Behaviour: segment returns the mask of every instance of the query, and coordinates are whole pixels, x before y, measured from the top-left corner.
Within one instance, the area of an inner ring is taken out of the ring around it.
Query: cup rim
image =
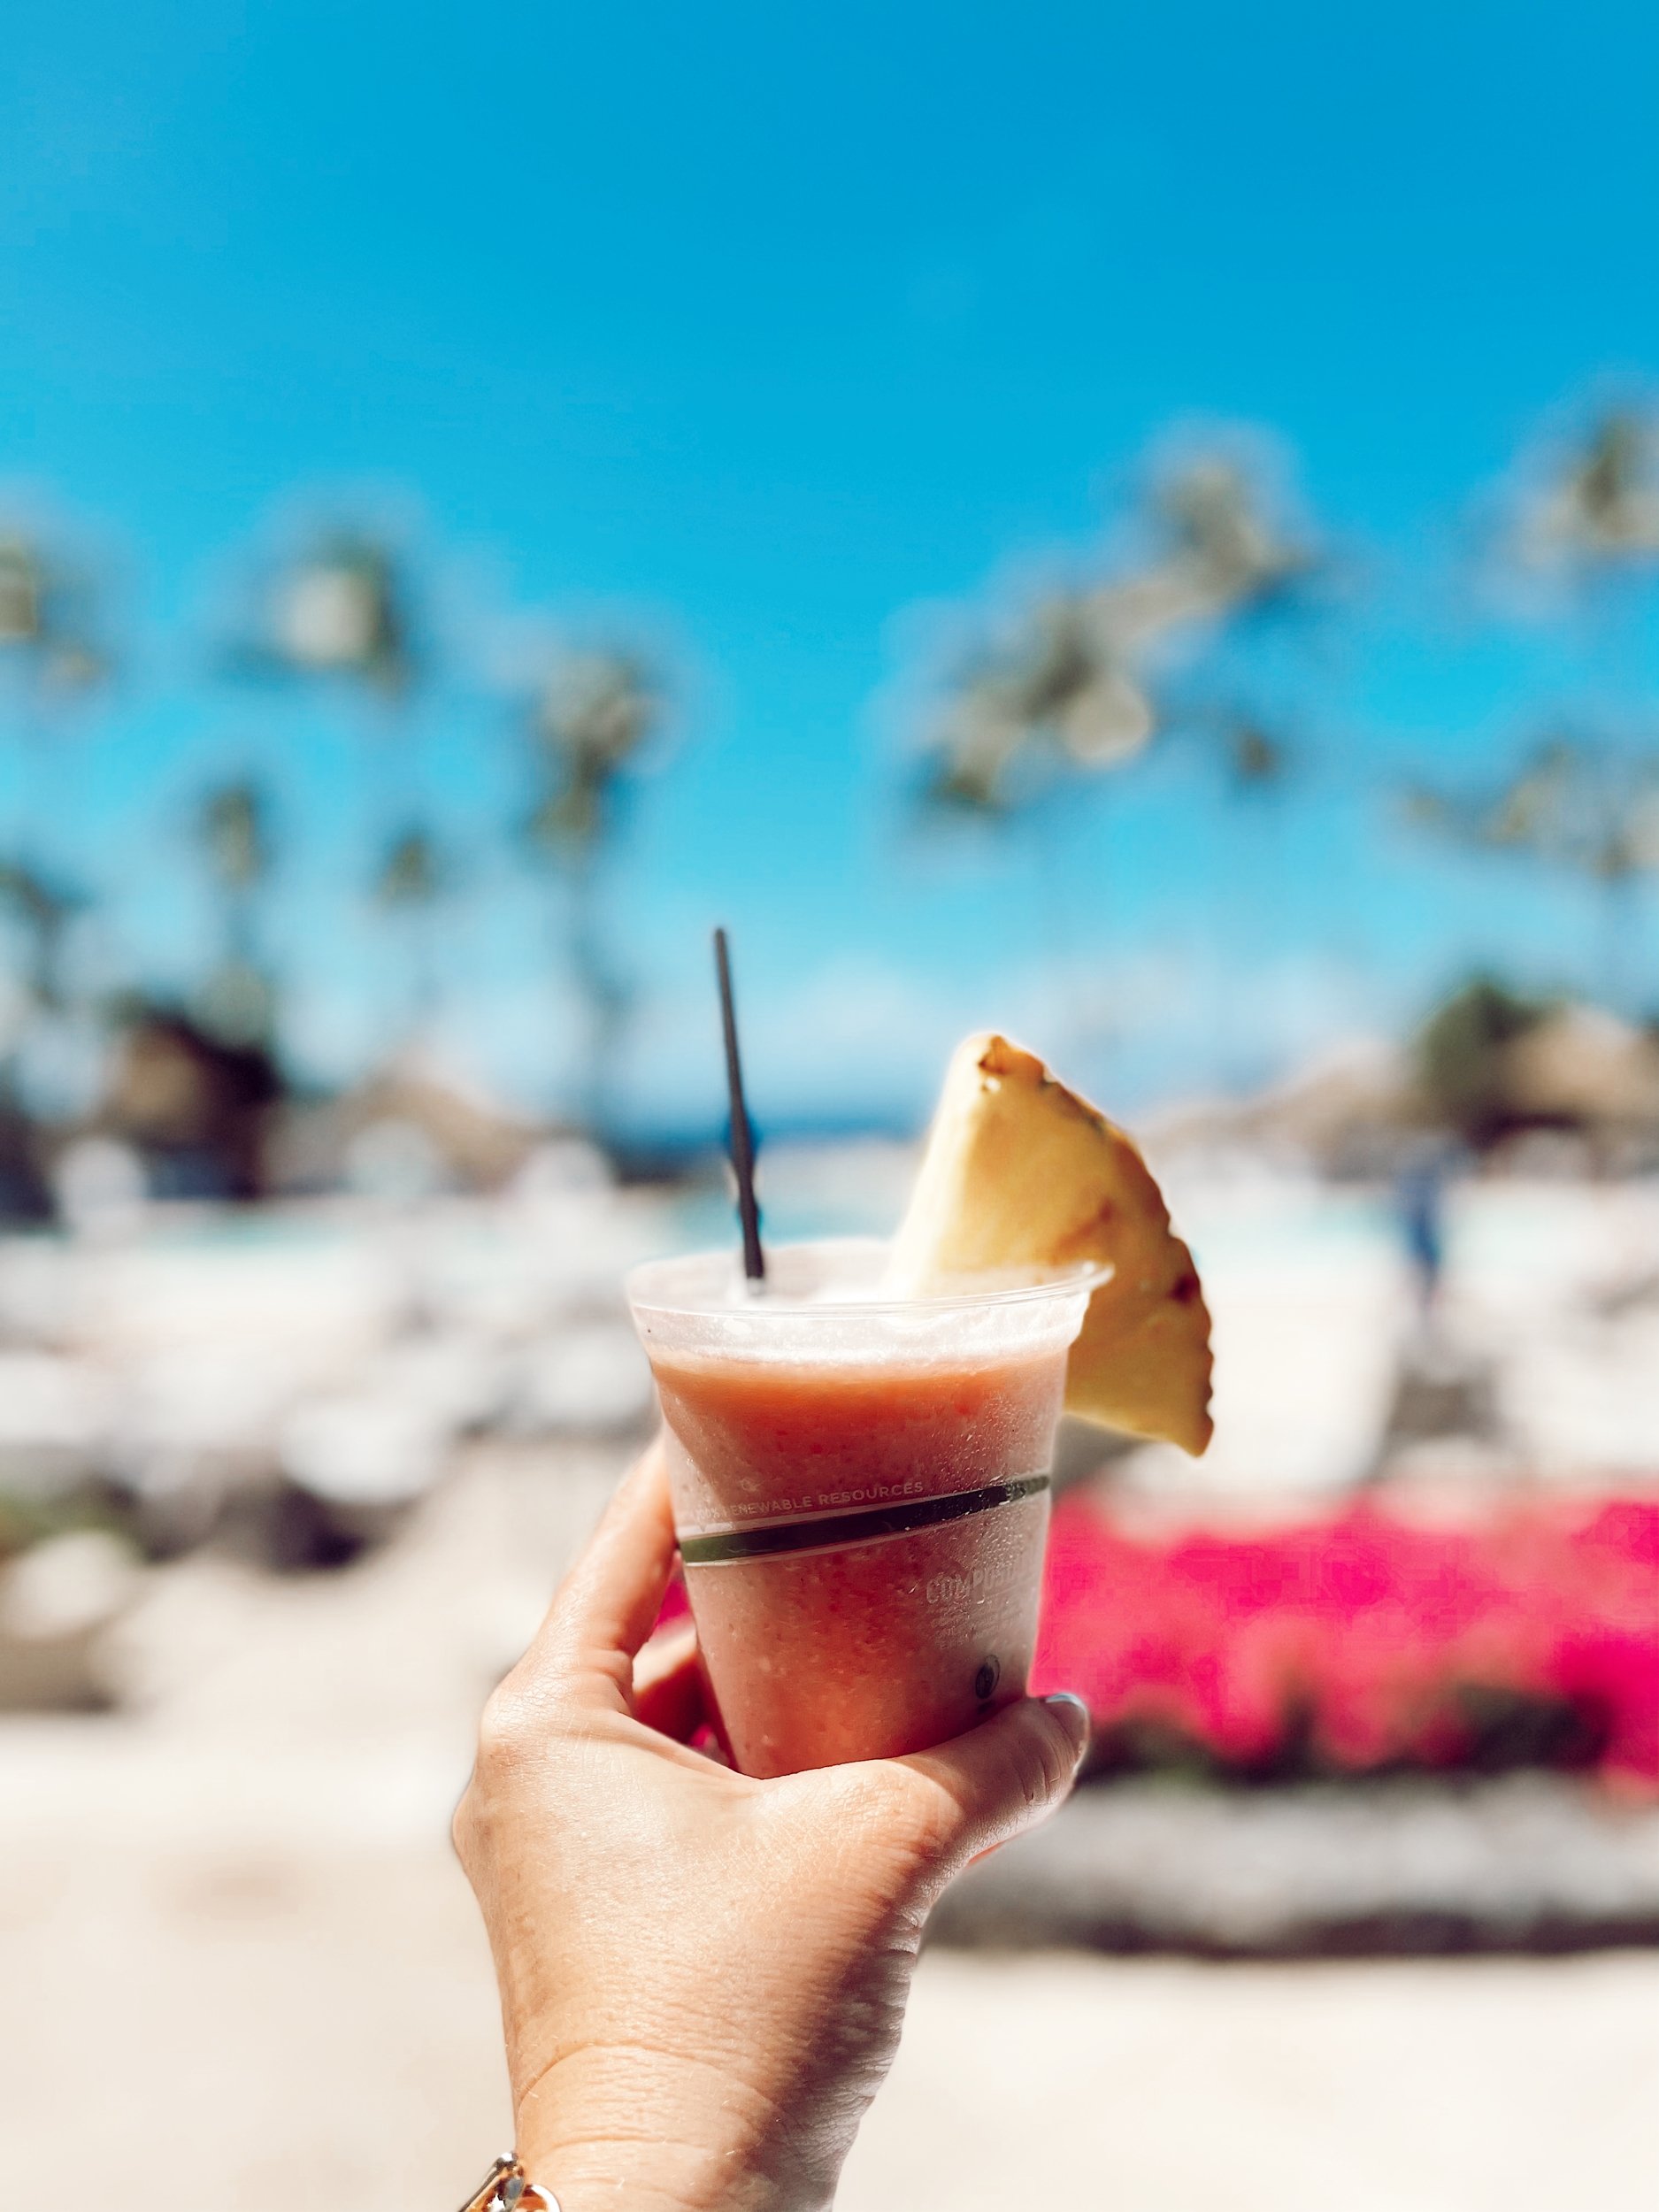
[[[772,1316],[795,1319],[808,1315],[838,1318],[890,1314],[942,1315],[954,1311],[976,1311],[1094,1292],[1110,1280],[1116,1271],[1110,1263],[1082,1261],[1047,1274],[1042,1279],[976,1291],[948,1292],[926,1297],[888,1297],[820,1300],[769,1296],[760,1288],[749,1302],[722,1304],[657,1299],[639,1294],[641,1282],[657,1271],[705,1263],[735,1270],[740,1256],[727,1248],[714,1248],[649,1260],[634,1266],[624,1278],[624,1289],[631,1312],[637,1317],[657,1315],[679,1318],[731,1317],[750,1320]],[[808,1251],[879,1254],[890,1248],[892,1240],[872,1237],[830,1237],[798,1240],[768,1248],[775,1257]]]

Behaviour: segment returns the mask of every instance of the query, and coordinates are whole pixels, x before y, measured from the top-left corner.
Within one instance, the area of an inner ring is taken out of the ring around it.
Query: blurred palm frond
[[[0,914],[9,916],[25,944],[24,980],[30,997],[40,1007],[50,1007],[59,1003],[59,956],[66,930],[90,902],[83,892],[27,860],[0,857]]]
[[[388,912],[407,911],[431,907],[451,887],[451,871],[434,836],[423,828],[412,826],[397,833],[388,845],[375,873],[373,888],[373,902]]]
[[[643,657],[624,647],[570,652],[556,659],[530,695],[525,723],[538,760],[543,787],[526,824],[533,845],[546,853],[586,853],[600,843],[611,826],[618,790],[661,725],[664,704],[662,680]]]
[[[1235,790],[1258,792],[1275,788],[1283,784],[1291,771],[1292,755],[1289,744],[1253,718],[1234,720],[1225,733],[1225,756],[1229,773]]]
[[[388,538],[356,525],[342,525],[320,531],[301,553],[270,570],[257,588],[251,614],[237,626],[222,658],[229,673],[255,678],[344,680],[391,700],[402,699],[411,689],[417,673],[412,589],[405,561]]]
[[[1402,795],[1407,818],[1415,826],[1450,836],[1468,849],[1522,853],[1610,886],[1659,870],[1659,751],[1632,756],[1570,734],[1553,733],[1540,742],[1496,790],[1458,795],[1425,787],[1409,787]]]
[[[68,696],[88,692],[112,672],[113,657],[104,637],[98,590],[93,576],[38,533],[12,526],[0,532],[0,659],[16,664],[43,694]]]
[[[268,878],[273,858],[268,795],[261,785],[250,780],[239,780],[210,788],[202,800],[196,823],[198,841],[215,879],[228,892],[252,891]]]
[[[1594,570],[1659,560],[1659,413],[1648,406],[1624,404],[1605,408],[1578,436],[1545,452],[1532,464],[1511,509],[1503,549],[1521,567]]]
[[[927,741],[931,764],[924,795],[932,803],[995,815],[1018,803],[1020,772],[1038,764],[1089,773],[1116,771],[1144,753],[1163,720],[1153,681],[1159,656],[1171,640],[1275,603],[1320,565],[1317,549],[1279,525],[1260,485],[1231,457],[1210,453],[1190,457],[1153,481],[1143,518],[1150,551],[1140,566],[1089,585],[1051,588],[1023,611],[949,680]],[[1241,784],[1274,781],[1286,764],[1282,749],[1259,730],[1233,750],[1230,762]]]

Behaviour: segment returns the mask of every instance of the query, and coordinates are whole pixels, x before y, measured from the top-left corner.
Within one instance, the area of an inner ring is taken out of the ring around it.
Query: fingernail
[[[1087,1720],[1087,1708],[1085,1700],[1077,1694],[1066,1691],[1046,1694],[1041,1701],[1046,1705],[1056,1707],[1072,1707]]]
[[[1041,1701],[1057,1711],[1068,1711],[1076,1717],[1071,1724],[1075,1738],[1077,1763],[1080,1764],[1087,1753],[1092,1734],[1091,1722],[1086,1701],[1073,1692],[1058,1692],[1046,1694]]]

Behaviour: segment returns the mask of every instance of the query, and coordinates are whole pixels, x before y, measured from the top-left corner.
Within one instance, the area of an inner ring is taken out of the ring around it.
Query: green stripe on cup
[[[709,1565],[770,1557],[809,1548],[841,1548],[933,1528],[1037,1495],[1048,1489],[1050,1478],[1046,1472],[964,1492],[908,1501],[891,1506],[680,1538],[679,1548],[685,1565]]]

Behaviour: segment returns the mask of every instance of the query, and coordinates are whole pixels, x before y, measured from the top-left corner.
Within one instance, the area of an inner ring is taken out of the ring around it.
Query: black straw
[[[730,1105],[730,1152],[737,1184],[739,1217],[741,1225],[745,1276],[753,1283],[764,1281],[765,1267],[754,1180],[755,1141],[745,1102],[726,932],[718,926],[712,933],[719,989]]]

